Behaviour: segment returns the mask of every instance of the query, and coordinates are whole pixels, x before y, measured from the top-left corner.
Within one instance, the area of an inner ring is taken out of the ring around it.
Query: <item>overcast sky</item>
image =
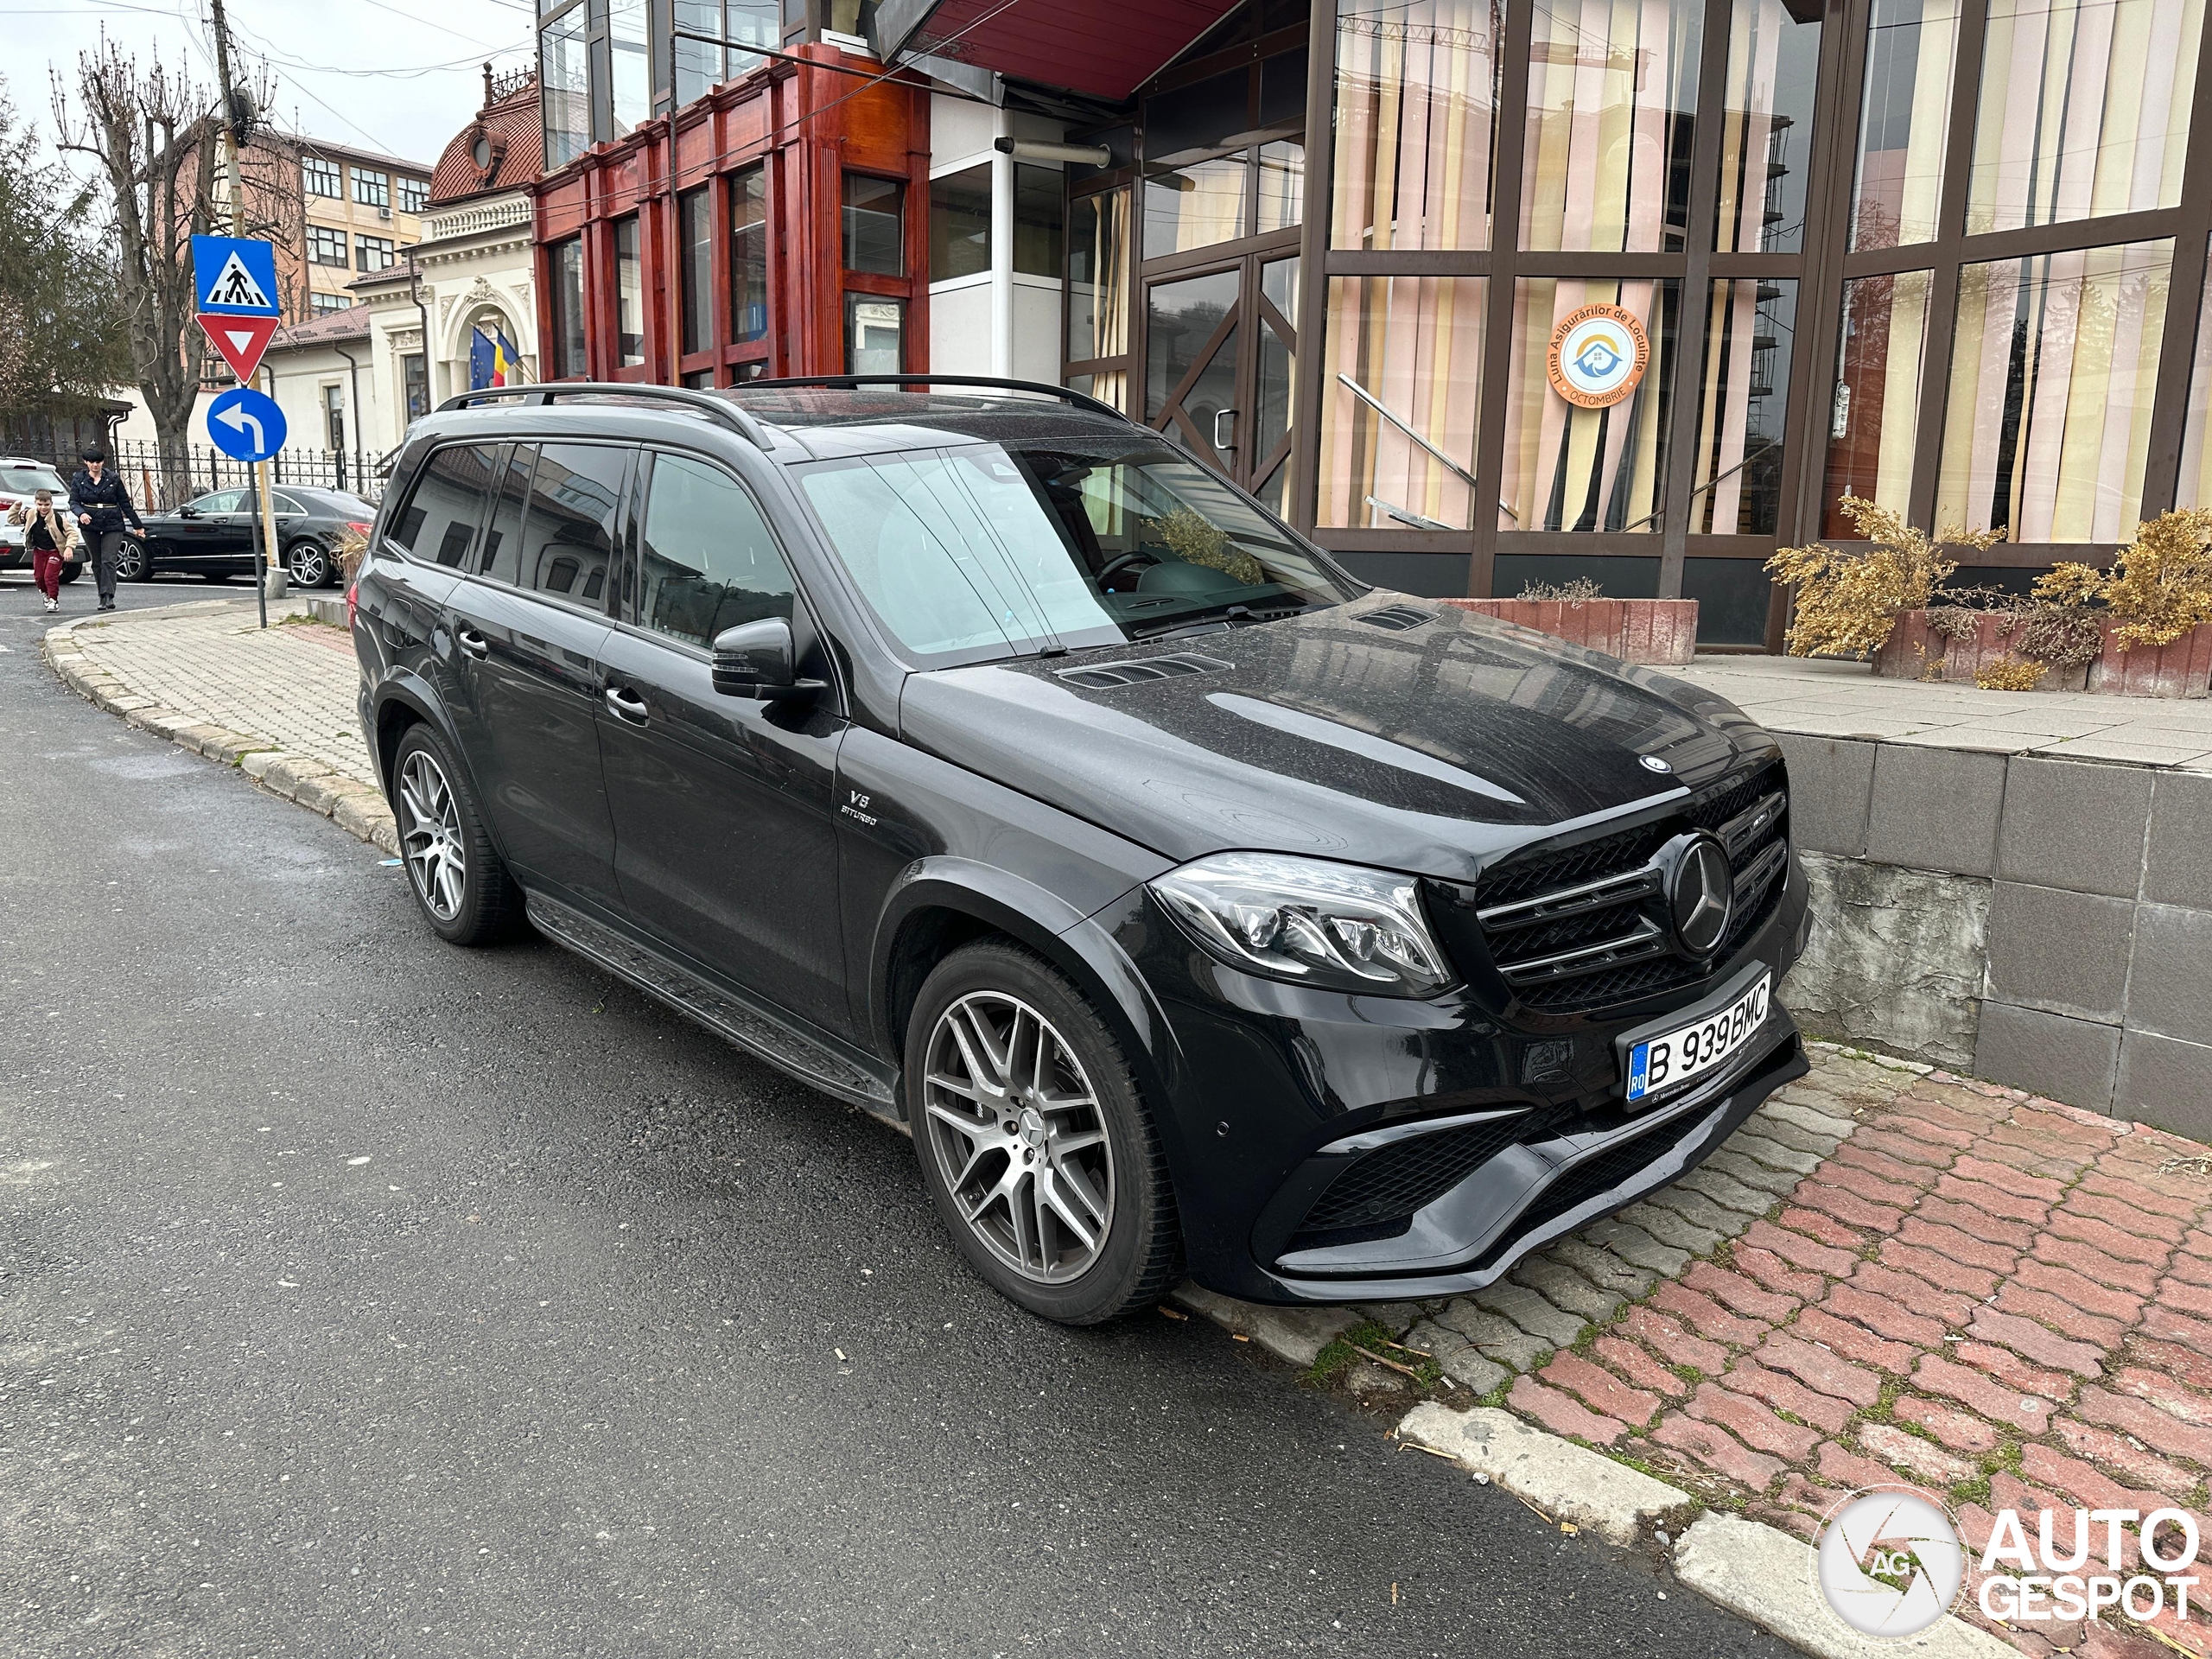
[[[275,105],[280,124],[327,141],[376,149],[429,165],[480,106],[482,61],[506,69],[529,61],[531,0],[225,0],[242,79],[250,67],[265,65],[276,80]],[[102,29],[142,60],[156,54],[172,67],[185,65],[212,92],[215,78],[204,0],[0,0],[0,67],[19,111],[52,141],[48,66],[73,79],[79,52],[93,47]]]

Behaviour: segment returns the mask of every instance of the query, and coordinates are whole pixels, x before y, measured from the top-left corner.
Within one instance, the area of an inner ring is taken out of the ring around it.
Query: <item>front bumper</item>
[[[1704,1009],[1732,995],[1754,963],[1771,970],[1777,985],[1802,950],[1808,919],[1803,877],[1792,860],[1783,893],[1765,921],[1705,979],[1598,1013],[1547,1016],[1491,1004],[1472,988],[1427,1001],[1334,995],[1265,981],[1226,969],[1192,946],[1141,890],[1101,918],[1153,990],[1163,1026],[1148,1041],[1193,1278],[1211,1289],[1254,1301],[1281,1303],[1399,1300],[1462,1294],[1497,1280],[1528,1253],[1681,1177],[1713,1153],[1767,1096],[1808,1070],[1797,1031],[1777,997],[1761,1029],[1718,1071],[1631,1112],[1622,1102],[1620,1036],[1668,1015]],[[1386,1162],[1408,1166],[1421,1202],[1396,1216],[1343,1200],[1345,1176],[1394,1145],[1389,1159],[1364,1164],[1366,1186]]]

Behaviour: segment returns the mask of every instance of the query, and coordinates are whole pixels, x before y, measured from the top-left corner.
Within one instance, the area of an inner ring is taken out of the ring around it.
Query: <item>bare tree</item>
[[[186,492],[192,416],[207,365],[207,343],[197,325],[190,243],[193,234],[229,233],[228,206],[216,198],[220,122],[211,92],[155,57],[144,69],[104,34],[96,49],[79,55],[74,96],[56,73],[53,97],[59,148],[94,157],[105,181],[103,196],[127,336],[130,368],[156,429],[166,496],[174,500]],[[299,237],[298,210],[278,168],[246,185],[246,235],[274,235],[289,245]]]

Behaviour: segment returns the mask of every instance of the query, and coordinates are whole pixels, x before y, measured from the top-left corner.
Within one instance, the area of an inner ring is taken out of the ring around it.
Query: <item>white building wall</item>
[[[1014,271],[1014,159],[995,148],[1000,137],[1060,142],[1063,130],[1039,118],[936,93],[931,106],[931,179],[988,163],[992,170],[991,264],[988,271],[931,284],[930,368],[938,372],[1032,379],[1054,385],[1060,383],[1062,293],[1060,281]]]

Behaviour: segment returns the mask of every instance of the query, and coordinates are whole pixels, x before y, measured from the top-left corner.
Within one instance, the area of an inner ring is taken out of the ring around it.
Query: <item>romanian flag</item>
[[[473,331],[470,355],[471,391],[502,387],[520,383],[519,359],[516,347],[499,331],[488,335],[480,328]]]

